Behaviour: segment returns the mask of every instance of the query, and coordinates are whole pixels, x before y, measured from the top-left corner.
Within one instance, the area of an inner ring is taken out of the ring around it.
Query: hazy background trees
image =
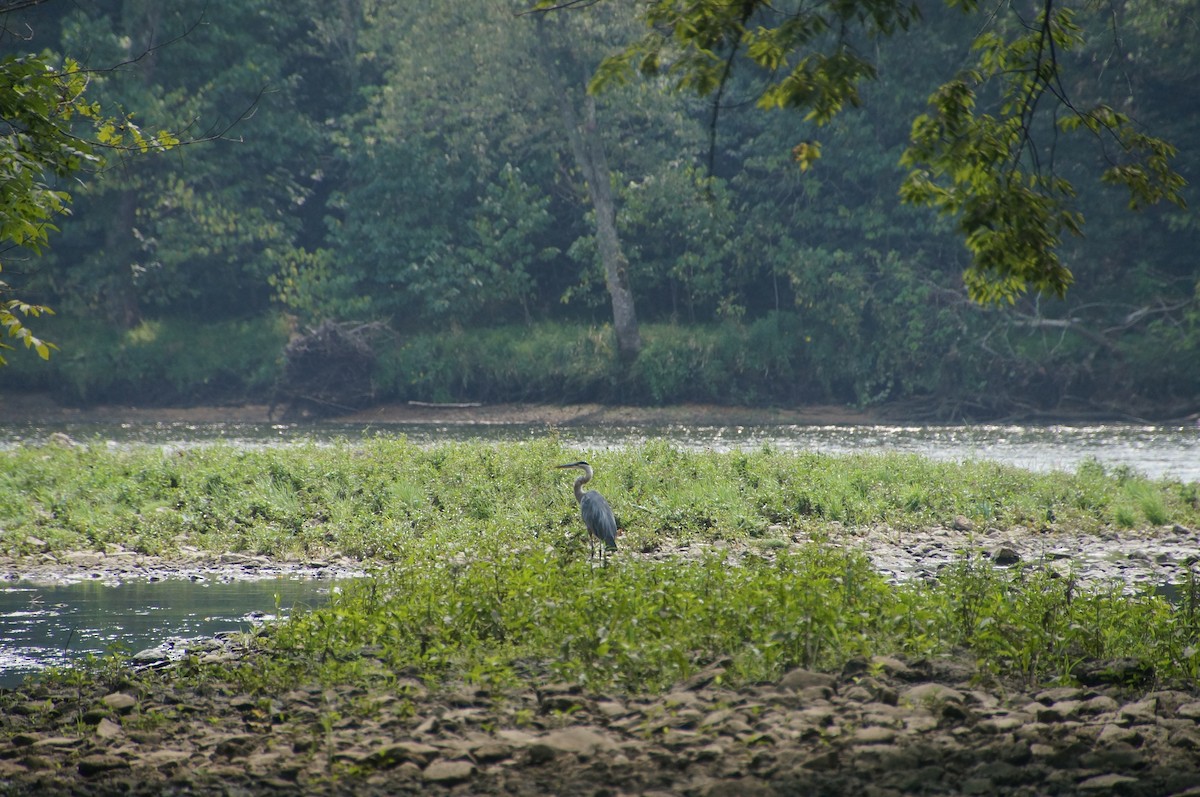
[[[285,334],[325,321],[383,321],[397,336],[380,342],[380,397],[525,399],[704,400],[883,402],[910,399],[943,416],[1069,405],[1193,407],[1200,390],[1200,237],[1194,212],[1169,205],[1131,215],[1121,197],[1097,185],[1104,154],[1066,139],[1055,142],[1055,165],[1076,182],[1087,236],[1066,238],[1058,256],[1076,278],[1065,299],[1024,295],[1009,309],[971,303],[961,277],[971,262],[951,220],[901,203],[897,192],[912,119],[967,56],[978,22],[938,3],[922,7],[926,19],[902,36],[865,41],[881,78],[861,87],[862,106],[818,128],[798,114],[753,107],[768,75],[748,68],[731,72],[715,129],[710,98],[669,92],[665,76],[590,95],[581,90],[600,61],[643,33],[624,2],[551,17],[519,16],[521,0],[378,2],[374,0],[80,0],[23,10],[32,37],[4,39],[4,51],[70,54],[96,67],[137,61],[90,77],[88,95],[142,122],[220,140],[119,162],[72,189],[74,205],[48,250],[20,261],[21,295],[60,311],[42,332],[66,349],[38,373],[21,364],[5,380],[34,387],[65,379],[85,399],[119,394],[140,378],[128,352],[150,340],[182,339],[181,351],[213,349],[190,368],[217,368],[225,354],[224,377],[177,372],[163,400],[212,395],[195,387],[209,379],[236,393],[239,373],[267,373]],[[1076,21],[1096,28],[1085,49],[1062,54],[1080,66],[1070,92],[1081,102],[1103,97],[1181,150],[1174,166],[1194,183],[1199,149],[1195,0],[1162,3],[1123,0],[1110,16],[1081,13]],[[507,376],[482,358],[534,362],[528,340],[557,352],[535,366],[557,375],[543,384],[514,364]],[[106,393],[89,367],[98,361],[129,376]],[[820,139],[821,157],[803,171],[794,158],[796,145]],[[162,367],[146,365],[144,377],[162,379]]]

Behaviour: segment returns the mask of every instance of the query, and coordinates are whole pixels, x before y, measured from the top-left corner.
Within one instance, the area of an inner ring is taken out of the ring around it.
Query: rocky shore
[[[777,682],[730,690],[720,685],[724,663],[715,663],[668,694],[650,697],[593,693],[578,684],[556,684],[499,692],[464,687],[435,692],[402,672],[388,692],[302,688],[275,696],[224,694],[219,689],[181,694],[164,681],[129,678],[100,693],[38,688],[0,695],[0,794],[282,794],[695,795],[699,797],[790,795],[1200,795],[1200,696],[1193,690],[1110,684],[1100,672],[1089,686],[1025,690],[1019,685],[973,683],[966,662],[910,662],[878,658],[853,662],[837,675],[795,669]],[[227,646],[206,654],[214,659],[239,653]]]

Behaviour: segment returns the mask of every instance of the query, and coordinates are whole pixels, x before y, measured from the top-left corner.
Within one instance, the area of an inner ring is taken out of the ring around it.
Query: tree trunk
[[[558,64],[548,63],[546,67],[560,110],[575,162],[584,177],[594,212],[597,244],[605,274],[606,286],[610,296],[619,356],[627,360],[636,359],[641,347],[641,340],[629,278],[629,263],[623,252],[616,225],[616,204],[611,185],[611,176],[603,143],[597,123],[594,97],[585,94],[583,120],[579,116]]]

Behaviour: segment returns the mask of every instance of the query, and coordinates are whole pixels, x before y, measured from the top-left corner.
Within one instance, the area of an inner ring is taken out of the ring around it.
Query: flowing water
[[[266,620],[295,606],[323,603],[334,586],[330,580],[284,576],[263,580],[221,580],[202,577],[43,586],[17,581],[0,586],[0,687],[11,686],[30,673],[115,649],[133,652],[184,638],[210,636]],[[1200,481],[1200,427],[1121,424],[1032,426],[1000,425],[660,426],[569,426],[554,430],[565,445],[582,450],[611,449],[663,438],[685,448],[722,450],[772,448],[785,451],[812,451],[831,454],[895,451],[948,460],[990,460],[1036,470],[1073,469],[1085,461],[1096,461],[1108,468],[1124,468],[1155,478]],[[467,440],[532,440],[550,433],[544,425],[406,425],[162,423],[146,424],[0,424],[0,450],[45,443],[55,435],[116,448],[147,445],[180,448],[217,443],[248,447],[351,443],[383,435],[403,435],[418,445]]]
[[[88,655],[101,656],[112,651],[134,654],[146,648],[162,646],[169,652],[179,641],[247,629],[253,624],[266,622],[293,609],[325,603],[334,582],[309,578],[280,577],[271,579],[225,580],[214,578],[166,579],[152,582],[132,580],[114,584],[91,581],[50,586],[13,581],[0,587],[0,687],[13,687],[27,675],[50,667],[65,666]]]
[[[1123,424],[1062,425],[784,425],[736,426],[690,425],[565,426],[553,431],[566,445],[586,450],[624,447],[662,438],[686,448],[725,450],[770,447],[785,451],[813,451],[832,454],[895,451],[948,460],[991,460],[1035,470],[1074,469],[1084,461],[1095,460],[1109,468],[1127,468],[1150,477],[1200,481],[1200,424],[1183,425]],[[389,424],[385,425],[212,423],[0,424],[0,450],[30,443],[39,445],[58,432],[81,442],[102,442],[113,447],[145,444],[185,448],[218,442],[247,447],[285,446],[300,443],[328,444],[359,441],[380,435],[403,436],[420,445],[467,440],[521,441],[551,433],[544,424]]]

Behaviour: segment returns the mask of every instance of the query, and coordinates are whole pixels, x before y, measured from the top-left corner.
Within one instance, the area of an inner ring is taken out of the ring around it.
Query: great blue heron
[[[613,512],[607,500],[595,490],[584,491],[582,486],[593,478],[593,469],[585,460],[557,466],[561,469],[580,469],[584,472],[574,481],[574,494],[579,504],[582,518],[589,533],[590,556],[595,557],[595,540],[599,540],[603,545],[601,553],[603,560],[607,551],[617,550],[616,536],[617,532],[617,523]]]

